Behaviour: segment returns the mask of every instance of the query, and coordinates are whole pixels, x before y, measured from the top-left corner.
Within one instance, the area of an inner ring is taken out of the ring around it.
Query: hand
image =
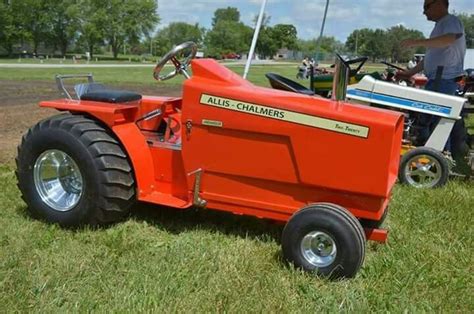
[[[406,39],[402,41],[401,42],[400,44],[402,48],[406,48],[415,47],[420,45],[419,40],[415,39]]]

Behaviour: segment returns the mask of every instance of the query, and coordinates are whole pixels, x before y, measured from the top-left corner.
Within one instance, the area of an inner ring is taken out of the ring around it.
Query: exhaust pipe
[[[350,69],[349,65],[345,62],[339,54],[336,54],[335,67],[335,71],[333,80],[332,95],[331,99],[335,101],[345,101],[346,99],[347,86],[349,81],[349,73]]]

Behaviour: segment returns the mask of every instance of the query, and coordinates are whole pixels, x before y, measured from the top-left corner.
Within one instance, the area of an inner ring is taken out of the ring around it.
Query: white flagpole
[[[247,77],[248,73],[253,57],[255,49],[255,48],[259,34],[260,29],[262,22],[264,11],[266,4],[267,0],[263,0],[257,22],[252,41],[245,68],[243,76],[244,79],[248,78]]]
[[[318,56],[318,51],[320,46],[320,42],[323,36],[326,19],[327,14],[329,5],[329,0],[327,0],[323,18],[322,24],[319,37],[316,42],[315,53],[315,57],[317,63],[318,59],[317,61]]]

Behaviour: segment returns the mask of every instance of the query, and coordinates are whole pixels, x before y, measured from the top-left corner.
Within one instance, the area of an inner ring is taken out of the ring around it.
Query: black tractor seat
[[[311,90],[298,83],[280,75],[273,73],[268,73],[264,75],[268,78],[268,79],[272,88],[287,91],[298,93],[306,95],[310,95],[311,96],[316,94]]]
[[[92,91],[82,94],[80,97],[81,100],[93,101],[111,103],[123,103],[141,100],[142,96],[136,93],[128,91],[112,90],[108,90],[100,90]]]

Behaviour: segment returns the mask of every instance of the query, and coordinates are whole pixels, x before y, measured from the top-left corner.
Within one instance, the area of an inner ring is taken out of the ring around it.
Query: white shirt
[[[466,43],[464,29],[461,21],[456,16],[448,14],[438,21],[437,21],[434,28],[431,33],[430,38],[441,36],[447,34],[460,34],[461,36],[455,40],[455,42],[448,46],[439,48],[428,48],[424,60],[424,68],[426,75],[429,79],[435,79],[438,66],[443,66],[442,79],[452,79],[462,75],[464,71],[464,58],[466,51]]]

